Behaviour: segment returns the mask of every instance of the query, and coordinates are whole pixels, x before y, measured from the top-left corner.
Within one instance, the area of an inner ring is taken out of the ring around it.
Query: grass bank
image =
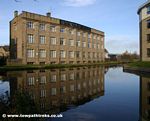
[[[0,71],[9,71],[18,70],[22,70],[37,69],[48,69],[61,68],[65,68],[78,67],[89,66],[104,65],[112,66],[113,65],[123,64],[123,62],[100,62],[102,63],[97,63],[83,64],[56,64],[42,65],[18,65],[4,66],[0,67]]]
[[[132,67],[145,68],[150,68],[150,62],[144,62],[138,61],[140,62],[135,62],[127,64],[129,65],[127,66]]]

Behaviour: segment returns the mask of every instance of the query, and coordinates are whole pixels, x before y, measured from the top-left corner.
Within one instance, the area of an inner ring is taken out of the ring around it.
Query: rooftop
[[[99,30],[98,30],[94,28],[89,27],[75,22],[65,20],[57,18],[51,17],[53,16],[48,16],[35,13],[24,11],[22,11],[22,13],[18,15],[16,16],[26,17],[25,18],[27,17],[28,18],[36,19],[40,18],[39,19],[44,21],[45,20],[41,19],[41,17],[48,18],[49,18],[49,21],[53,21],[57,23],[58,24],[59,22],[59,24],[68,26],[76,28],[85,30],[89,32],[91,31],[91,28],[95,33],[98,32],[99,33],[100,32],[103,36],[104,32]],[[18,12],[19,11],[14,11],[16,12],[17,12],[17,15],[18,13]],[[34,15],[37,16],[39,17],[35,17],[34,17]],[[12,20],[13,21],[16,17]]]
[[[150,0],[147,1],[147,2],[143,4],[138,8],[138,13],[137,11],[138,15],[143,8],[148,6],[149,4],[150,6]]]
[[[3,46],[0,46],[0,48],[2,48],[6,51],[8,52],[9,50],[9,46],[7,45]]]

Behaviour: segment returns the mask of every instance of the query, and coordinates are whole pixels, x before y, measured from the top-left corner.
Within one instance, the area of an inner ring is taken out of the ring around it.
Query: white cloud
[[[64,4],[67,6],[79,7],[91,5],[95,3],[97,1],[95,0],[64,0]]]
[[[139,52],[139,40],[135,38],[137,37],[131,36],[133,37],[125,35],[123,36],[117,36],[107,37],[106,40],[105,44],[106,48],[111,53],[115,53],[119,54],[117,53],[122,53],[126,51],[126,50],[130,52],[135,52],[135,50],[138,54]]]

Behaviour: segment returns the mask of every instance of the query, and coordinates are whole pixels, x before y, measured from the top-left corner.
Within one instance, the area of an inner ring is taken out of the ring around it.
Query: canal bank
[[[100,63],[95,63],[81,64],[57,64],[43,65],[18,65],[4,66],[0,67],[0,71],[10,71],[19,70],[23,70],[38,69],[48,69],[63,68],[67,68],[78,67],[82,67],[87,66],[85,67],[92,66],[103,66],[101,65],[107,66],[122,65],[126,63],[122,62],[102,62]]]
[[[139,75],[140,75],[144,74],[145,76],[145,74],[148,75],[150,74],[150,62],[136,62],[128,64],[127,64],[123,66],[123,71],[126,72],[133,73]]]

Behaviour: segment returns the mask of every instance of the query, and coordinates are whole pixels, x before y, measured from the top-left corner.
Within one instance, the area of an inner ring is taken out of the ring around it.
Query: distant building
[[[105,60],[108,60],[109,58],[109,53],[107,49],[105,49]]]
[[[108,54],[110,62],[111,61],[117,61],[118,59],[118,55],[116,54]]]
[[[102,61],[104,61],[104,32],[95,29],[76,23],[64,20],[51,17],[51,13],[47,13],[46,16],[28,12],[23,11],[19,16],[17,11],[16,10],[14,14],[14,18],[10,23],[10,60],[8,64],[16,63],[19,64],[60,64],[66,64],[71,63],[69,64],[84,63],[94,63]]]
[[[7,58],[9,55],[9,46],[0,46],[0,58]]]
[[[142,57],[140,57],[142,61],[150,61],[150,0],[149,0],[141,6],[140,7],[138,10],[139,17],[140,23],[140,56]]]

